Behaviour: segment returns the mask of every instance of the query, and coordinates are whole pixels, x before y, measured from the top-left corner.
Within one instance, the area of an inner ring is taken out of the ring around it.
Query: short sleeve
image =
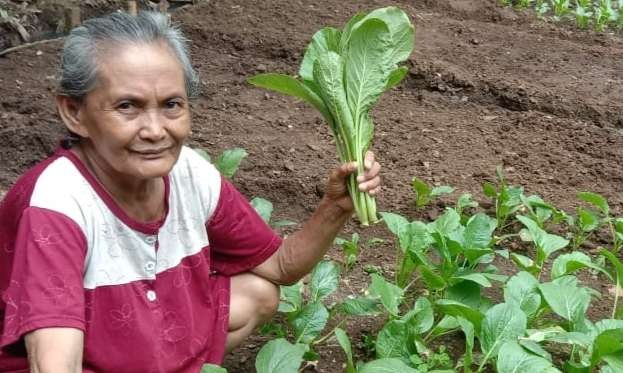
[[[243,195],[227,180],[223,179],[221,183],[221,189],[217,206],[214,213],[207,223],[208,238],[210,246],[212,269],[224,275],[233,275],[251,270],[267,260],[281,245],[282,240],[261,218]]]
[[[24,334],[40,328],[53,327],[71,327],[85,330],[85,315],[83,281],[84,266],[87,248],[86,239],[82,231],[77,224],[66,216],[57,212],[41,208],[30,207],[25,209],[20,220],[15,243],[13,260],[9,285],[3,295],[3,299],[6,304],[3,329],[0,344],[3,348],[20,340]]]

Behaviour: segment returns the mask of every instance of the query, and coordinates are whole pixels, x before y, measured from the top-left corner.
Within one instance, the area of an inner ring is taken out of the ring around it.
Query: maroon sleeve
[[[50,210],[30,207],[25,209],[19,223],[9,285],[2,297],[6,304],[3,330],[0,341],[0,346],[5,347],[19,340],[24,334],[37,329],[48,327],[71,327],[85,330],[83,276],[87,244],[84,234],[77,224],[64,215]]]
[[[262,219],[246,199],[228,180],[222,179],[220,195],[216,209],[207,224],[208,236],[211,253],[212,269],[226,275],[233,275],[251,270],[269,258],[281,245],[281,239]]]

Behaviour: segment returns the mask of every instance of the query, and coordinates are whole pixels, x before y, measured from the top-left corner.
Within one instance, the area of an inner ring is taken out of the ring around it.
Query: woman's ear
[[[65,125],[69,131],[85,138],[89,137],[87,129],[82,122],[82,115],[83,104],[77,100],[77,99],[62,95],[56,95],[56,104],[58,112]]]

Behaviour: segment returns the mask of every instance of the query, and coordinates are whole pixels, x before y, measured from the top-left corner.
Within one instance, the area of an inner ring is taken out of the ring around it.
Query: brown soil
[[[383,166],[384,189],[378,208],[420,218],[434,217],[443,207],[443,202],[421,213],[413,210],[410,180],[414,175],[434,184],[449,184],[482,200],[481,182],[493,179],[495,166],[502,164],[510,183],[524,185],[528,191],[571,211],[577,206],[575,193],[587,190],[604,194],[616,214],[623,214],[623,101],[623,39],[620,35],[582,31],[537,20],[531,15],[497,7],[495,0],[351,1],[224,0],[202,2],[196,6],[175,12],[173,18],[191,38],[194,62],[203,79],[202,94],[194,104],[194,125],[191,143],[213,154],[234,146],[244,147],[250,154],[234,181],[247,196],[261,196],[275,202],[276,217],[304,221],[317,203],[328,170],[336,164],[335,150],[327,127],[314,110],[297,101],[250,87],[244,80],[259,71],[295,73],[310,36],[323,25],[341,26],[353,13],[394,3],[409,13],[417,28],[416,50],[409,62],[410,72],[405,82],[384,96],[373,114],[377,128],[374,149]],[[0,189],[7,189],[20,173],[51,152],[64,133],[53,105],[60,41],[0,57]],[[251,372],[255,354],[265,339],[257,336],[225,361],[230,372]],[[393,269],[394,252],[390,243],[363,251],[360,264],[377,264],[389,274]],[[322,357],[317,369],[322,372],[339,372],[344,357],[336,345],[319,348]],[[380,320],[354,321],[347,327],[356,345],[362,332],[375,332]],[[343,295],[366,287],[367,275],[357,266]],[[361,231],[365,241],[373,237],[389,238],[381,226]],[[608,308],[601,300],[590,316],[603,316]],[[354,224],[348,224],[345,235],[360,229]],[[339,259],[337,248],[330,255]]]

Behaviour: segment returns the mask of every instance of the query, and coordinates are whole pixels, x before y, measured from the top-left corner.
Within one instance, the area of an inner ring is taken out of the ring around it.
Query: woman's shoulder
[[[3,198],[0,204],[0,216],[8,221],[17,220],[22,216],[23,212],[30,208],[43,209],[55,213],[59,213],[79,224],[84,220],[84,209],[82,205],[86,204],[92,193],[88,191],[88,185],[77,168],[65,155],[66,150],[59,149],[51,156],[24,172]]]

